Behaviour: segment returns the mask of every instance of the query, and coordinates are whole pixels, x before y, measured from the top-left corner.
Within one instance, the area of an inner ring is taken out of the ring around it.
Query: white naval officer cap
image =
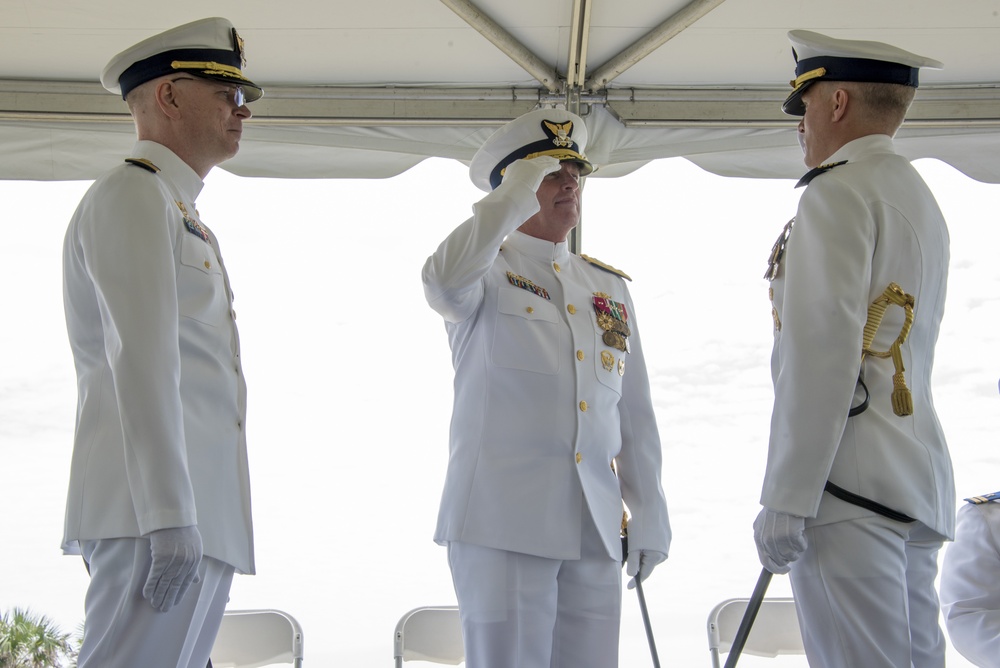
[[[237,85],[243,88],[245,102],[251,102],[263,96],[263,90],[244,76],[242,69],[246,66],[243,40],[228,19],[215,17],[203,19],[179,26],[153,36],[129,48],[112,58],[102,72],[101,83],[109,92],[120,93],[124,99],[131,90],[143,83],[168,74],[181,72],[198,77]]]
[[[474,184],[482,190],[490,192],[500,184],[507,166],[518,159],[529,159],[540,156],[551,156],[563,162],[570,161],[580,164],[580,175],[584,176],[594,172],[594,167],[585,156],[584,151],[588,137],[588,130],[582,118],[564,109],[546,108],[531,111],[507,123],[491,135],[473,157],[470,167],[470,177]]]
[[[811,84],[822,80],[902,84],[916,88],[918,84],[918,72],[921,67],[940,69],[944,66],[938,61],[918,55],[888,44],[870,41],[837,39],[807,30],[793,30],[788,33],[796,63],[795,78],[791,83],[793,90],[782,105],[782,110],[789,115],[803,116],[806,111],[800,97]]]

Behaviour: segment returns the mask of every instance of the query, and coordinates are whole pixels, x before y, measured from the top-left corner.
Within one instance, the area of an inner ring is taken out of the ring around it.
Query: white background
[[[382,181],[241,179],[216,169],[208,178],[198,211],[219,237],[234,289],[250,396],[248,424],[259,575],[235,578],[229,608],[276,607],[292,613],[304,627],[306,666],[391,666],[393,629],[400,615],[415,606],[455,602],[444,551],[431,540],[446,461],[452,372],[444,325],[423,299],[419,273],[425,258],[483,195],[469,183],[464,165],[431,159],[397,178]],[[583,251],[630,273],[664,448],[664,483],[675,536],[670,556],[644,586],[662,666],[710,666],[704,620],[715,602],[750,594],[760,569],[751,537],[765,458],[772,395],[768,368],[772,326],[764,270],[772,243],[794,210],[800,193],[790,181],[723,179],[678,159],[658,161],[623,179],[588,179],[585,192]],[[18,605],[49,616],[68,632],[81,624],[87,575],[79,557],[62,557],[59,551],[75,409],[75,379],[61,309],[61,244],[67,221],[89,183],[0,182],[4,215],[0,258],[0,612]],[[934,380],[937,408],[952,447],[959,498],[1000,489],[996,444],[1000,418],[998,342],[998,186],[980,185],[939,162],[917,161],[949,219],[952,238],[951,279]],[[634,592],[625,591],[621,648],[622,668],[652,666]],[[802,658],[774,662],[744,656],[739,665],[805,665]],[[790,595],[787,578],[777,576],[769,595]],[[949,649],[949,666],[970,665]]]

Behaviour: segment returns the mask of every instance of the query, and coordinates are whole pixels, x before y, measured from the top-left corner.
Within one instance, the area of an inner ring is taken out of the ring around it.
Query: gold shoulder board
[[[617,275],[631,282],[632,278],[622,271],[600,261],[585,254],[580,254],[580,257],[589,263],[603,270]]]
[[[966,498],[965,501],[975,505],[980,505],[1000,499],[1000,492],[994,492],[988,494]]]

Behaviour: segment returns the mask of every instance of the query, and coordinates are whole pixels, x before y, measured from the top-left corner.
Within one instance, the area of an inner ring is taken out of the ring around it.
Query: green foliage
[[[63,632],[47,617],[35,614],[25,609],[15,608],[0,616],[0,668],[62,668],[68,665],[75,665],[77,650],[70,641],[71,635]]]

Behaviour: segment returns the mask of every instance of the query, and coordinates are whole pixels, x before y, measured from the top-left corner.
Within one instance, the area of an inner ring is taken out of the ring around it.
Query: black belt
[[[824,489],[832,495],[846,502],[866,509],[893,520],[905,523],[913,523],[915,519],[872,500],[853,493],[838,486],[827,480]],[[870,395],[867,387],[859,374],[858,382],[865,391],[865,397],[861,404],[850,409],[847,417],[854,417],[864,412],[869,407]]]
[[[905,523],[913,523],[915,519],[872,500],[853,493],[840,487],[829,481],[827,481],[824,489],[832,495],[846,502],[866,509],[893,520]]]
[[[861,385],[865,392],[865,397],[861,404],[857,406],[852,406],[849,410],[848,417],[854,417],[863,413],[868,409],[870,401],[870,394],[867,387],[859,373],[859,377],[857,383]]]

